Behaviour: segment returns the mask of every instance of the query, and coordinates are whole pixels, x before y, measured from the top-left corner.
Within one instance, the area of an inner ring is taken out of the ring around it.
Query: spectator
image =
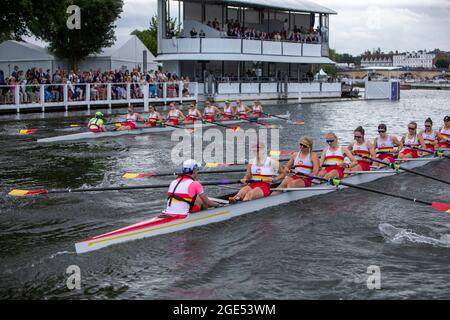
[[[196,38],[197,36],[197,32],[194,27],[193,27],[191,31],[190,30],[190,34],[191,38]]]
[[[199,33],[199,37],[201,38],[205,38],[206,36],[205,32],[201,29]]]

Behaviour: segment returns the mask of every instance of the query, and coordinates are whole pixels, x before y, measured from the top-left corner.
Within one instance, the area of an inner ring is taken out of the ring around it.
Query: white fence
[[[107,105],[111,108],[114,105],[143,103],[146,112],[150,103],[160,102],[165,104],[169,102],[198,101],[198,82],[169,82],[167,83],[104,83],[70,84],[12,85],[0,86],[0,110],[5,109],[16,109],[18,113],[22,109],[41,107],[44,112],[46,107],[65,107],[65,111],[69,111],[70,106],[87,106],[89,109],[91,105]]]

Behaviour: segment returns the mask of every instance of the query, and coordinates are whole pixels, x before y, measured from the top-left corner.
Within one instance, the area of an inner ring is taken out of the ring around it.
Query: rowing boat
[[[155,217],[145,221],[81,241],[75,244],[76,252],[79,254],[97,250],[111,245],[173,232],[209,224],[219,222],[248,213],[280,205],[286,203],[329,193],[345,187],[344,185],[338,188],[325,184],[318,184],[318,185],[300,190],[285,192],[276,195],[247,202],[239,202],[235,204],[229,204],[225,206],[206,210],[190,215],[184,219],[177,217]],[[370,182],[378,179],[395,175],[401,172],[380,167],[380,169],[369,171],[370,175],[363,172],[359,172],[343,179],[343,181],[357,185]],[[422,166],[434,161],[442,159],[434,156],[426,156],[417,161],[409,161],[401,165],[409,169]],[[448,154],[449,150],[444,153]]]
[[[38,143],[49,143],[60,142],[75,141],[89,139],[94,139],[114,137],[125,135],[133,135],[148,134],[164,132],[168,132],[176,130],[177,128],[173,126],[165,126],[167,127],[162,127],[140,128],[132,130],[120,131],[111,131],[95,133],[93,132],[85,132],[74,134],[58,136],[40,139],[37,140]],[[213,126],[217,123],[219,125],[230,125],[244,123],[249,123],[249,120],[241,120],[237,119],[235,120],[229,120],[219,121],[212,123],[203,123],[203,127],[208,127]],[[258,118],[258,122],[261,121],[278,121],[282,118],[288,120],[290,117],[289,111],[287,114],[268,117],[264,117]],[[195,124],[185,124],[183,125],[179,125],[180,128],[185,129],[190,129],[194,128]]]

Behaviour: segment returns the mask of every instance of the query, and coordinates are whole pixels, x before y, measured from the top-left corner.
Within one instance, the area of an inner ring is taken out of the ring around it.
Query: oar
[[[305,122],[300,120],[294,121],[275,115],[263,112],[261,113],[269,117],[272,117],[277,118],[288,122],[289,123],[295,124],[297,125],[301,125],[305,124]]]
[[[395,170],[401,170],[417,175],[430,179],[441,182],[446,184],[450,184],[450,182],[442,179],[425,174],[417,171],[406,168],[398,163],[392,163],[379,160],[371,157],[364,156],[362,157],[371,161],[386,165]]]
[[[215,125],[223,127],[231,130],[232,131],[236,132],[240,130],[240,127],[239,126],[235,126],[231,127],[221,124],[217,123],[218,122],[209,121],[205,119],[199,119],[203,122],[209,123]]]
[[[450,213],[450,204],[441,202],[431,202],[414,198],[396,194],[390,193],[384,191],[371,188],[359,185],[355,185],[335,178],[333,179],[328,179],[321,177],[309,175],[301,173],[296,173],[313,179],[328,182],[332,185],[338,187],[341,185],[353,188],[370,192],[384,195],[392,197],[406,200],[419,203],[430,206],[436,210]]]
[[[298,148],[297,150],[271,150],[269,154],[272,156],[290,156],[292,153],[297,152],[298,152]],[[316,149],[318,150],[311,150],[313,151],[311,152],[320,153],[324,150],[320,149]]]
[[[18,197],[32,196],[36,195],[49,194],[76,193],[90,192],[113,191],[132,190],[149,189],[168,188],[171,184],[155,184],[153,185],[131,186],[112,187],[96,188],[65,189],[43,190],[13,190],[7,195]],[[240,180],[222,180],[218,181],[199,182],[204,186],[223,185],[237,184],[241,184],[243,182]],[[261,181],[261,179],[247,180],[246,183],[259,182]]]
[[[272,124],[268,124],[259,122],[258,119],[258,118],[251,119],[241,118],[236,117],[236,119],[246,121],[250,123],[255,123],[261,126],[263,126],[267,128],[278,128],[278,127]]]
[[[23,135],[32,134],[36,133],[37,131],[37,129],[21,129],[19,132],[19,134]]]
[[[125,173],[122,177],[122,178],[127,179],[148,178],[153,177],[160,177],[177,176],[182,175],[182,173],[172,172],[169,172],[165,173],[156,174],[152,173]],[[203,175],[218,174],[227,173],[233,173],[242,172],[246,170],[244,169],[233,169],[231,170],[223,170],[201,171],[200,174]]]
[[[418,150],[419,151],[426,152],[432,154],[433,154],[437,157],[442,157],[449,158],[450,160],[450,156],[444,154],[444,152],[442,151],[436,150],[438,151],[432,151],[428,149],[425,149],[414,146],[408,146]]]

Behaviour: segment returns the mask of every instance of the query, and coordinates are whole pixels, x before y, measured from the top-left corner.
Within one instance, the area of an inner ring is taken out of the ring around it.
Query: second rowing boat
[[[329,193],[345,187],[343,186],[338,188],[325,184],[320,184],[313,187],[305,188],[301,190],[291,191],[247,202],[239,202],[235,204],[229,204],[223,207],[206,210],[190,215],[186,218],[182,219],[178,217],[157,217],[101,235],[90,238],[79,242],[74,245],[78,254],[97,250],[111,245],[178,231],[190,228],[223,221],[237,216],[290,202],[302,199]],[[399,173],[395,170],[377,169],[377,170],[365,172],[359,172],[343,179],[345,182],[357,185],[370,182],[378,179],[395,175]],[[422,166],[431,162],[443,159],[432,156],[426,156],[415,161],[409,161],[402,166],[409,169]]]

